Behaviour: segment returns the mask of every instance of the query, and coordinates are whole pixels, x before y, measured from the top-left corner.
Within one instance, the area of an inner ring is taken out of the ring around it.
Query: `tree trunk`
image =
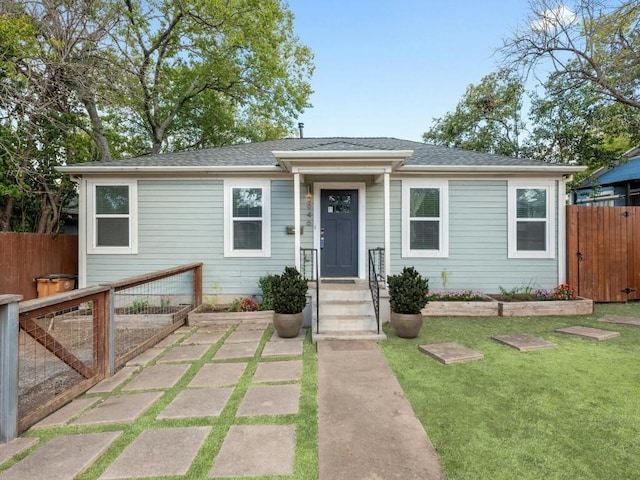
[[[93,140],[97,148],[99,155],[101,161],[110,161],[112,158],[108,142],[104,133],[104,127],[96,105],[93,99],[84,97],[82,101],[90,118],[92,126],[92,134]]]
[[[11,220],[15,204],[15,198],[9,197],[0,216],[0,231],[6,232],[11,231]]]

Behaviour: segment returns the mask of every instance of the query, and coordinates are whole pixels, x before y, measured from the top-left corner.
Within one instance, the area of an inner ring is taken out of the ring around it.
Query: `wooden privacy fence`
[[[639,299],[638,292],[640,285],[640,211],[640,207],[591,207],[571,205],[567,207],[567,279],[569,284],[577,287],[579,295],[600,302],[622,302]]]
[[[75,275],[78,271],[78,235],[60,235],[53,237],[48,234],[0,232],[0,294],[20,294],[26,300],[37,298],[37,286],[35,278],[51,274],[68,274]]]

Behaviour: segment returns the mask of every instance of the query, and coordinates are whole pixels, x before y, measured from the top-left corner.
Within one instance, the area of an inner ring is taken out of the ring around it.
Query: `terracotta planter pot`
[[[292,338],[297,336],[300,332],[303,323],[304,317],[302,312],[294,314],[288,314],[274,313],[273,318],[273,323],[277,333],[282,338]]]
[[[393,312],[391,312],[390,320],[396,334],[398,336],[402,338],[414,338],[419,335],[423,322],[422,313],[414,314],[404,314]]]

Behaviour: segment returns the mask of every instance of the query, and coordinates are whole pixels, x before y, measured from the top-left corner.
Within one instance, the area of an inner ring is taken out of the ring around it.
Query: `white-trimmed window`
[[[137,254],[137,181],[87,181],[87,203],[88,207],[87,252],[91,254]]]
[[[402,257],[448,257],[448,181],[422,180],[402,180]]]
[[[532,182],[509,182],[508,193],[509,199],[508,204],[509,228],[509,258],[555,258],[555,182],[543,180]]]
[[[238,257],[269,257],[271,232],[270,221],[271,212],[270,205],[270,181],[250,180],[225,180],[224,186],[225,238],[225,256]]]

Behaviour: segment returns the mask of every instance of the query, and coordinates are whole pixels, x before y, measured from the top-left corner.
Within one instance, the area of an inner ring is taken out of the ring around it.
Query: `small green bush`
[[[276,313],[290,314],[299,313],[303,311],[306,304],[306,295],[308,288],[307,282],[301,275],[295,267],[286,267],[282,275],[275,275],[272,281],[273,309]]]
[[[428,283],[428,279],[423,278],[413,267],[404,267],[401,274],[388,276],[387,280],[388,284],[391,310],[396,313],[407,314],[415,314],[420,313],[427,303],[427,297],[429,292]]]
[[[271,274],[267,274],[259,279],[259,286],[261,290],[262,294],[262,301],[260,305],[260,310],[273,310],[273,283],[275,275]]]

